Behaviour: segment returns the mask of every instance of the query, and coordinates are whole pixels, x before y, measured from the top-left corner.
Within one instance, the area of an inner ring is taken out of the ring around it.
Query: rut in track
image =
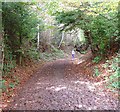
[[[23,88],[19,93],[14,99],[12,103],[6,108],[8,109],[21,110],[54,110],[52,109],[59,110],[86,110],[107,109],[111,110],[118,109],[118,100],[113,98],[108,92],[106,92],[104,87],[99,85],[103,83],[97,82],[93,82],[87,79],[84,74],[75,74],[70,71],[75,67],[73,63],[71,61],[67,60],[58,60],[53,62],[48,63],[45,65],[27,82]]]

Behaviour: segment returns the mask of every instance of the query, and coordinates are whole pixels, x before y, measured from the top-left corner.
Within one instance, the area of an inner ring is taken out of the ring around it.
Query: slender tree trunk
[[[87,42],[89,43],[86,44],[89,44],[91,49],[92,53],[94,53],[94,49],[92,43],[92,38],[90,34],[90,31],[85,31],[85,34],[87,38]]]
[[[3,67],[4,63],[4,48],[3,44],[4,46],[2,34],[0,32],[0,66],[1,64],[0,69],[0,80],[2,80]],[[2,102],[2,97],[0,97],[0,101]],[[0,85],[2,85],[2,82],[0,82]],[[0,92],[2,92],[2,89],[0,89]]]
[[[120,2],[119,0],[118,7],[118,16],[117,14],[118,18],[118,23],[119,35],[120,36]],[[120,37],[119,39],[120,42]]]
[[[37,41],[37,51],[39,48],[39,44],[40,38],[39,27],[38,25],[38,30]]]
[[[0,74],[0,79],[2,79],[3,68],[4,62],[4,45],[2,33],[0,33],[0,61],[1,67],[0,72],[1,76]]]
[[[20,41],[19,50],[20,50],[19,53],[19,64],[22,65],[22,48],[21,50],[22,44],[22,37],[20,32],[19,43]]]
[[[64,38],[64,36],[65,32],[63,31],[62,30],[62,35],[61,40],[58,47],[59,49],[61,45]]]
[[[0,27],[0,66],[1,64],[0,69],[0,79],[2,79],[3,68],[4,62],[4,44],[2,30],[2,13],[0,13],[0,24],[1,22]],[[0,7],[2,7],[2,1],[0,4]]]

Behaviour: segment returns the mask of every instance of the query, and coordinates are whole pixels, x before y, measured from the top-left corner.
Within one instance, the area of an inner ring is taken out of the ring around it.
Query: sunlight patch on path
[[[91,91],[95,91],[96,89],[96,88],[94,84],[89,82],[88,80],[88,82],[82,81],[76,80],[78,81],[70,81],[76,84],[82,84],[83,86],[83,84]]]
[[[40,85],[46,85],[50,83],[41,83],[39,82],[35,84]]]
[[[86,60],[76,58],[74,59],[73,59],[68,60],[74,64],[80,64],[84,62]]]
[[[103,81],[91,83],[90,81],[85,82],[87,81],[82,81],[78,80],[76,81],[71,81],[72,83],[79,84],[84,84],[88,85],[97,86],[101,85],[105,82],[107,81]]]
[[[78,108],[76,109],[81,109],[86,108],[88,110],[94,110],[98,108],[96,106],[90,107],[86,106],[88,105],[81,104],[76,105],[74,106]]]
[[[62,86],[60,85],[56,87],[55,86],[51,86],[51,87],[45,89],[48,90],[58,91],[68,88],[66,86]]]
[[[73,83],[80,85],[85,85],[90,91],[94,91],[99,90],[99,86],[103,84],[102,83],[105,81],[96,82],[92,83],[88,81],[87,82],[78,80],[74,81],[70,81]],[[102,90],[101,89],[101,91],[102,91]]]
[[[76,84],[85,84],[89,85],[91,83],[89,82],[82,81],[76,80],[78,81],[70,81]]]

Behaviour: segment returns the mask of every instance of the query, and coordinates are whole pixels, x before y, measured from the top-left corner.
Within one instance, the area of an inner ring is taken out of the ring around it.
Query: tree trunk
[[[64,33],[66,32],[62,31],[62,35],[61,40],[58,47],[59,49],[61,45],[64,38]]]
[[[85,34],[87,38],[88,43],[90,46],[91,51],[94,56],[97,55],[97,54],[99,50],[99,45],[93,45],[93,40],[91,36],[91,32],[89,31],[85,31]]]
[[[22,65],[22,48],[21,50],[22,44],[22,37],[20,32],[19,43],[20,41],[19,50],[20,50],[19,53],[19,64]]]
[[[0,79],[2,79],[3,68],[4,64],[4,45],[2,33],[0,33],[0,58],[1,68],[0,72],[1,76],[0,74]]]
[[[39,27],[38,25],[38,29],[37,40],[37,51],[39,48],[39,44],[40,38]]]
[[[90,34],[90,31],[85,31],[85,34],[87,38],[87,44],[89,44],[92,52],[93,54],[94,50],[92,44],[92,38]]]

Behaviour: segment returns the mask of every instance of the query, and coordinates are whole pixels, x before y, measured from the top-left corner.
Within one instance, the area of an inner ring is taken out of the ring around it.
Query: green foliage
[[[120,61],[120,56],[118,53],[117,57],[112,60],[112,65],[110,67],[112,70],[113,71],[111,76],[109,77],[110,81],[109,81],[111,86],[115,88],[120,89],[120,80],[118,80],[120,77],[120,69],[119,65]]]
[[[2,15],[3,19],[2,20],[4,31],[5,41],[4,39],[5,44],[9,46],[11,51],[14,56],[15,54],[17,59],[21,59],[22,55],[24,55],[24,50],[28,49],[30,48],[27,48],[32,39],[35,38],[37,32],[37,28],[38,22],[39,22],[37,18],[37,14],[36,13],[32,11],[32,7],[28,4],[23,2],[3,2],[2,5]],[[25,45],[28,44],[27,46]]]
[[[118,23],[119,35],[120,36],[120,2],[119,0],[118,7],[118,16],[117,14],[118,19]],[[120,39],[120,37],[118,38]]]
[[[94,70],[94,76],[99,76],[100,74],[98,67],[95,67]]]
[[[112,85],[111,83],[112,87],[119,89],[120,89],[120,82],[116,81],[117,82],[113,82]]]
[[[96,56],[93,60],[94,63],[99,63],[101,59],[101,57],[100,56]]]
[[[2,92],[7,92],[8,87],[9,88],[13,88],[14,89],[17,84],[18,86],[19,82],[18,78],[14,77],[13,78],[14,82],[9,83],[9,85],[7,87],[5,84],[6,80],[2,79],[4,80],[0,80],[0,89],[2,89]]]
[[[108,85],[110,89],[111,87],[112,91],[114,87],[114,89],[120,89],[120,79],[119,81],[120,75],[120,66],[119,68],[120,60],[120,54],[118,54],[110,60],[107,60],[105,64],[103,66],[107,71],[107,68],[110,75],[105,77],[106,80],[108,80]]]
[[[105,2],[96,2],[91,4],[87,3],[82,3],[79,8],[76,9],[71,11],[67,11],[57,12],[56,15],[56,19],[58,23],[59,24],[63,24],[63,28],[62,26],[61,30],[71,30],[77,27],[77,28],[81,28],[85,33],[86,40],[90,42],[89,43],[91,46],[92,53],[95,54],[102,56],[105,56],[108,52],[106,51],[109,51],[111,46],[111,42],[116,42],[114,39],[114,37],[118,37],[118,18],[116,18],[118,13],[117,12],[117,2],[113,3]]]
[[[86,54],[87,51],[81,51],[81,54]]]
[[[36,52],[33,52],[31,49],[35,48],[36,44],[37,44],[36,39],[37,39],[36,36],[38,31],[37,27],[39,23],[39,26],[41,23],[41,20],[38,19],[36,11],[33,7],[35,6],[35,3],[17,2],[2,2],[2,25],[4,32],[4,56],[5,54],[4,60],[4,64],[3,73],[5,74],[9,73],[11,69],[15,67],[16,63],[21,65],[22,64],[24,63],[24,59],[32,57],[32,58],[36,58]],[[43,25],[41,25],[40,28],[41,31],[41,26],[43,27]]]
[[[10,83],[9,86],[10,88],[14,88],[15,86],[15,84],[14,83]]]
[[[82,11],[78,9],[75,10],[66,12],[62,11],[63,12],[56,12],[56,19],[58,22],[58,24],[64,24],[64,28],[60,30],[65,30],[68,31],[66,30],[71,30],[75,28],[75,25],[78,25],[75,23],[79,22],[78,23],[83,20],[84,13]],[[68,26],[71,25],[70,27]]]
[[[4,50],[5,57],[4,58],[3,72],[3,75],[8,75],[11,70],[12,69],[16,66],[16,62],[14,58],[15,58],[11,51],[10,50],[9,46],[5,45]]]
[[[34,48],[30,48],[28,51],[28,55],[29,55],[31,59],[38,60],[40,57],[40,53]]]
[[[3,92],[4,91],[6,90],[5,81],[6,80],[0,80],[0,90],[1,88]]]
[[[55,59],[60,58],[64,58],[64,52],[63,51],[56,48],[54,48],[53,51],[53,57],[57,58]]]
[[[41,53],[40,55],[40,59],[43,59],[47,61],[55,60],[61,58],[59,59],[64,58],[64,52],[61,50],[54,48],[53,48],[51,53],[47,52]]]

